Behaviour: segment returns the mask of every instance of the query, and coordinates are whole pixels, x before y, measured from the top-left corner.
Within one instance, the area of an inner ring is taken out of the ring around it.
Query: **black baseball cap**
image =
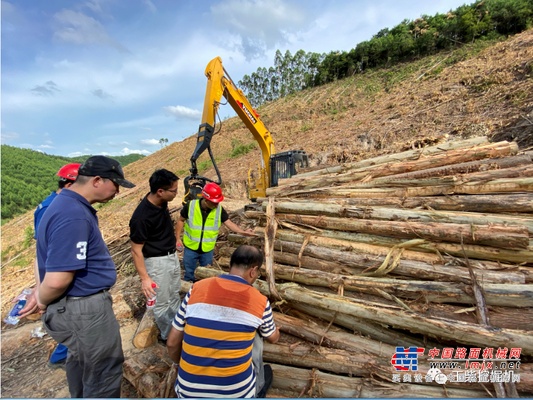
[[[125,177],[121,166],[119,162],[111,158],[104,156],[92,156],[85,161],[79,168],[78,175],[87,176],[98,176],[109,179],[121,186],[127,188],[132,188],[136,185],[125,179]]]

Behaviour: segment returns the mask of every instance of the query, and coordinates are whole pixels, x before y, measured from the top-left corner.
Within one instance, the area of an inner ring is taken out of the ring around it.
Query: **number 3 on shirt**
[[[77,243],[77,248],[79,248],[80,249],[78,254],[76,255],[77,259],[82,260],[86,259],[87,246],[87,242],[86,241],[82,241]]]

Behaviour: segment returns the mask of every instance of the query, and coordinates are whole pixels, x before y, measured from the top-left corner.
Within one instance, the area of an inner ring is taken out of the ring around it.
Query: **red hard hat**
[[[57,177],[58,176],[64,179],[75,181],[78,175],[78,171],[81,164],[79,163],[72,163],[62,166],[57,173]]]
[[[223,201],[224,199],[220,186],[213,182],[208,182],[204,187],[202,191],[202,194],[205,199],[210,201],[214,203],[219,203]]]

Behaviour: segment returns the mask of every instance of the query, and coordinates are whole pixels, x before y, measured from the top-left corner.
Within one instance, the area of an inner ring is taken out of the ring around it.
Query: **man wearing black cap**
[[[39,308],[44,311],[43,322],[48,333],[58,342],[68,347],[69,353],[66,364],[67,379],[71,398],[116,398],[120,397],[123,356],[119,326],[112,308],[112,300],[108,290],[114,285],[117,276],[116,269],[99,229],[94,203],[106,203],[119,193],[119,186],[130,188],[136,186],[125,179],[121,166],[116,160],[103,156],[93,156],[80,166],[77,179],[71,187],[62,191],[51,204],[41,220],[38,230],[37,254],[41,284],[37,294]]]

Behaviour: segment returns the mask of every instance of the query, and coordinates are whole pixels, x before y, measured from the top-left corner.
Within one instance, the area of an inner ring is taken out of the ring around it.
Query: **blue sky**
[[[1,143],[66,156],[89,154],[124,155],[132,153],[149,154],[160,149],[159,138],[175,142],[196,134],[200,121],[206,85],[205,67],[212,58],[220,55],[227,71],[235,82],[259,68],[273,65],[275,50],[326,53],[337,50],[348,51],[386,27],[391,28],[406,19],[446,12],[474,1],[462,0],[86,0],[1,0]],[[219,110],[222,117],[235,115],[228,104]]]

